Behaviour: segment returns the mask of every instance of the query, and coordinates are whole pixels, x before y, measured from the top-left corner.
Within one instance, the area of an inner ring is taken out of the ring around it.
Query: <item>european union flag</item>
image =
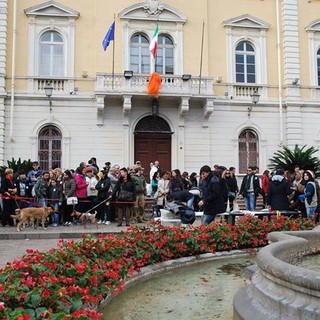
[[[103,40],[102,43],[104,50],[105,52],[110,43],[110,41],[113,41],[114,39],[115,24],[115,20],[110,27]]]

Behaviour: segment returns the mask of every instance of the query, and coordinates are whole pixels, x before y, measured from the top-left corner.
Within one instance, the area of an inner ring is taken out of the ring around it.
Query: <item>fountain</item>
[[[280,232],[274,232],[269,234],[269,239],[272,243],[260,250],[256,258],[257,267],[251,278],[251,282],[249,286],[238,291],[234,298],[233,304],[234,308],[233,317],[234,320],[240,320],[244,319],[249,320],[269,320],[273,319],[290,320],[313,320],[320,319],[320,272],[295,265],[298,258],[311,252],[319,250],[320,246],[320,232],[314,231]]]

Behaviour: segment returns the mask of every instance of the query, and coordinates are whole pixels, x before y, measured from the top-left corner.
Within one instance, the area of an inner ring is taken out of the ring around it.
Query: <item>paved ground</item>
[[[4,267],[6,263],[20,257],[26,253],[26,249],[36,249],[41,251],[45,251],[56,247],[59,239],[75,239],[80,238],[84,234],[95,234],[118,233],[127,228],[125,226],[117,227],[117,223],[115,221],[109,225],[100,225],[97,230],[91,223],[87,224],[87,229],[80,225],[65,227],[64,226],[54,227],[49,226],[45,231],[40,227],[36,229],[27,228],[19,233],[15,227],[0,227],[0,268]],[[195,226],[200,224],[200,220],[196,219]],[[146,224],[137,224],[142,225]]]

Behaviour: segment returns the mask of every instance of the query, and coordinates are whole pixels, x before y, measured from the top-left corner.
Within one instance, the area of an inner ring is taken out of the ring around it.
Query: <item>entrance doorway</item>
[[[172,132],[169,125],[163,118],[159,117],[147,116],[139,121],[137,125],[134,132],[135,136],[134,153],[134,161],[140,160],[144,169],[145,167],[144,173],[146,177],[147,182],[149,182],[150,163],[158,160],[160,164],[161,169],[171,171],[171,142]]]

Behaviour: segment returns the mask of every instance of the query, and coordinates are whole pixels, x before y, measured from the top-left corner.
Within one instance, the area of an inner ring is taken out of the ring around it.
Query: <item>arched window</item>
[[[235,58],[236,66],[236,82],[243,83],[256,83],[256,62],[255,51],[252,45],[248,42],[243,41],[239,43],[236,47]]]
[[[319,87],[320,85],[320,49],[318,49],[317,54],[317,81]]]
[[[158,40],[158,44],[156,62],[156,71],[160,74],[174,74],[174,67],[173,63],[174,59],[173,54],[174,50],[173,43],[172,39],[169,36],[165,35],[159,35]]]
[[[246,173],[248,166],[258,166],[259,160],[259,144],[258,137],[255,131],[254,131],[250,129],[245,129],[240,133],[239,138],[239,173]]]
[[[43,34],[40,38],[39,55],[39,76],[57,76],[61,77],[64,76],[64,45],[63,40],[61,36],[58,32],[52,31],[48,31]]]
[[[57,127],[49,125],[40,130],[38,141],[38,152],[39,156],[40,166],[43,170],[53,169],[54,168],[61,167],[61,154],[62,156],[61,148],[62,136],[61,132]]]
[[[140,34],[136,34],[131,37],[130,44],[130,71],[131,69],[134,73],[143,74],[149,74],[150,72],[150,61],[149,42],[148,38],[144,35]]]

